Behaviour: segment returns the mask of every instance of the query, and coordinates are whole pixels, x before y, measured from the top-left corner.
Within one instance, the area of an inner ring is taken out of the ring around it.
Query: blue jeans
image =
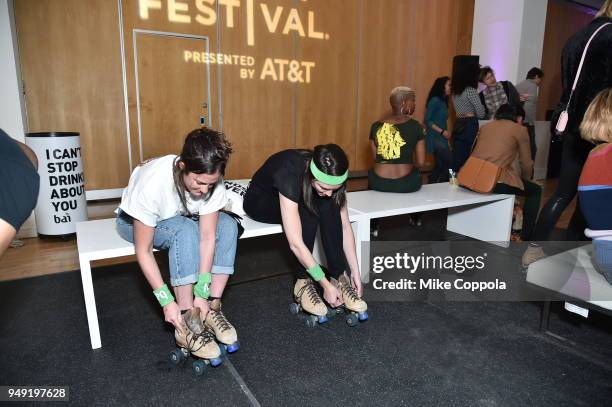
[[[171,285],[178,286],[192,284],[198,281],[200,262],[200,239],[199,222],[185,216],[176,216],[159,222],[155,228],[153,240],[153,247],[157,249],[168,250]],[[211,272],[215,274],[234,274],[234,264],[237,242],[237,225],[235,220],[227,214],[220,212],[217,224],[215,250],[212,268]],[[133,225],[128,214],[122,213],[117,218],[116,224],[119,235],[129,242],[134,243]]]

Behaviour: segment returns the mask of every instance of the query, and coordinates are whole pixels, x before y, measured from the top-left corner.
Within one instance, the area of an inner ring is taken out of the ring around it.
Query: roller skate
[[[367,310],[367,303],[357,295],[357,293],[353,287],[349,278],[346,273],[341,274],[338,279],[338,280],[330,278],[331,283],[341,292],[344,304],[339,307],[330,309],[328,315],[330,317],[337,315],[346,314],[345,319],[347,324],[352,327],[357,325],[360,322],[365,322],[369,317]]]
[[[318,324],[322,324],[328,321],[328,311],[327,307],[321,298],[312,279],[309,278],[305,279],[297,279],[294,289],[294,303],[290,304],[290,311],[292,314],[305,319],[305,325],[308,327],[313,327]]]
[[[202,375],[208,366],[216,367],[222,363],[221,356],[221,352],[215,340],[215,336],[213,331],[203,325],[200,315],[200,309],[196,307],[182,314],[186,325],[184,329],[185,334],[181,334],[178,330],[175,330],[175,339],[178,347],[170,353],[170,359],[173,364],[177,365],[184,361],[191,355],[197,359],[192,362],[193,373],[197,376]]]
[[[240,348],[240,344],[237,338],[237,333],[235,329],[222,312],[221,305],[221,299],[216,298],[209,302],[210,308],[205,320],[205,324],[213,330],[219,345],[222,354],[235,352]]]

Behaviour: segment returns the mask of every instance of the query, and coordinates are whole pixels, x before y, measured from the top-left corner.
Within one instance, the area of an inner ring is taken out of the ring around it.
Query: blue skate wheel
[[[214,367],[218,366],[222,364],[222,359],[220,358],[212,358],[214,359],[210,359],[210,363],[212,367]]]
[[[207,367],[206,363],[202,360],[195,360],[192,365],[192,370],[195,376],[199,376],[203,375]]]
[[[326,314],[325,316],[319,316],[318,319],[318,323],[321,324],[325,323],[329,321],[329,319]]]
[[[365,311],[358,314],[359,321],[363,321],[361,322],[368,320],[369,316],[367,312],[368,311]]]
[[[226,346],[226,349],[228,353],[233,353],[239,350],[240,348],[240,344],[238,340],[237,341],[231,344]]]
[[[293,315],[298,315],[300,310],[300,308],[299,304],[295,303],[291,303],[289,306],[290,313]]]
[[[317,325],[317,318],[313,315],[311,315],[307,317],[305,321],[305,325],[310,328],[311,328]]]
[[[346,322],[349,326],[353,327],[358,324],[358,319],[357,315],[351,313],[346,316]]]
[[[170,360],[172,364],[176,365],[180,364],[184,359],[185,361],[185,356],[181,350],[182,349],[176,349],[172,351],[171,351],[169,355]]]

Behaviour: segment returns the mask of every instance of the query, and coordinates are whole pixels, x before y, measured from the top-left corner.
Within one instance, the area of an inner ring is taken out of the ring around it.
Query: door
[[[134,30],[134,52],[137,99],[138,133],[141,161],[168,154],[179,154],[185,137],[190,131],[203,125],[210,126],[210,69],[208,61],[208,37],[175,34],[142,30]]]

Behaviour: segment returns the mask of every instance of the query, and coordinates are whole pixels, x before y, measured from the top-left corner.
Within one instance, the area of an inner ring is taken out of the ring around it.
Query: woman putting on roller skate
[[[254,175],[245,196],[243,209],[253,219],[261,222],[282,224],[291,250],[300,264],[293,292],[296,303],[307,313],[312,315],[306,321],[309,326],[327,321],[328,310],[315,287],[314,281],[318,282],[323,290],[323,297],[331,307],[336,308],[344,304],[345,308],[359,315],[360,320],[367,319],[367,303],[361,298],[362,290],[353,234],[346,204],[346,181],[348,173],[348,159],[343,150],[336,144],[318,145],[312,150],[286,150],[272,155]],[[312,253],[318,227],[320,228],[323,246],[328,263],[327,276],[323,269],[315,260]],[[351,314],[347,320],[352,325],[357,321]],[[299,307],[293,306],[292,311],[297,313]],[[351,275],[345,272],[347,264]]]
[[[221,350],[215,339],[226,346],[230,352],[238,349],[236,330],[222,313],[220,299],[230,275],[233,274],[237,237],[237,225],[233,217],[218,211],[226,205],[227,199],[222,177],[232,148],[222,133],[207,128],[195,129],[187,135],[180,156],[168,155],[146,161],[133,171],[117,212],[117,230],[122,238],[134,243],[138,262],[159,303],[163,308],[165,321],[174,325],[176,343],[183,350],[216,365],[220,363]],[[168,250],[171,283],[176,300],[163,280],[153,254],[153,248]],[[182,360],[181,352],[173,353],[175,360]],[[197,374],[204,365],[194,365]]]

